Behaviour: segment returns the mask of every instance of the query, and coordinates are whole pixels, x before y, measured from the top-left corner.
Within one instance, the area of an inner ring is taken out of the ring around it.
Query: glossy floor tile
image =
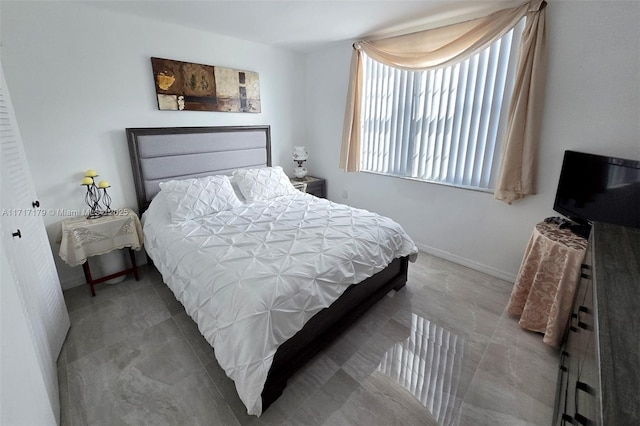
[[[215,354],[152,266],[141,267],[141,281],[130,278],[116,285],[99,284],[94,299],[85,285],[64,292],[72,325],[58,361],[62,425],[434,425],[550,425],[559,353],[542,344],[542,335],[523,330],[505,311],[512,284],[423,253],[409,266],[409,281],[403,290],[390,293],[291,378],[282,396],[260,417],[248,416],[232,382],[216,362]]]

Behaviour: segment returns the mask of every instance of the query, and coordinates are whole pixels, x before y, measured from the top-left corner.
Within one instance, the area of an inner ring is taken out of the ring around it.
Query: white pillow
[[[238,199],[232,187],[228,176],[222,175],[217,175],[196,179],[174,180],[160,183],[161,192],[166,193],[167,204],[170,210],[172,222],[177,223],[241,206],[242,202]]]
[[[280,166],[268,167],[256,169],[241,169],[234,171],[233,176],[246,200],[250,202],[270,199],[275,197],[298,193],[291,183],[289,177],[285,174]]]
[[[246,201],[238,185],[237,181],[238,179],[234,176],[230,176],[230,178],[229,179],[236,195],[239,200],[244,203]]]

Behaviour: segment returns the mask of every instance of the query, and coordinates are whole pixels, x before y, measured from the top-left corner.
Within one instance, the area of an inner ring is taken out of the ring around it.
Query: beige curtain
[[[449,65],[466,59],[489,45],[509,31],[526,15],[527,19],[518,60],[516,83],[509,113],[508,134],[503,146],[503,158],[496,197],[509,203],[513,200],[535,192],[535,154],[538,141],[546,63],[546,35],[544,21],[544,7],[547,3],[542,0],[531,0],[517,7],[504,9],[487,16],[447,26],[380,40],[355,42],[352,56],[350,83],[346,107],[340,167],[346,171],[360,171],[361,131],[361,98],[364,81],[362,62],[362,52],[379,62],[398,68],[412,70],[425,70]]]
[[[494,194],[495,198],[511,204],[515,200],[536,193],[537,156],[544,99],[544,89],[546,81],[547,57],[547,51],[544,3],[538,12],[530,10],[521,42],[521,47],[518,59],[516,81],[509,111],[507,131],[503,145],[501,165],[496,189]]]

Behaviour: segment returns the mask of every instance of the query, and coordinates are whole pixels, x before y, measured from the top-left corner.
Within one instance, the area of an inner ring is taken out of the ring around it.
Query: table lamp
[[[293,169],[293,173],[295,177],[299,180],[303,180],[303,179],[307,174],[307,169],[302,166],[305,161],[307,160],[309,155],[304,146],[294,146],[294,150],[292,154],[293,160],[299,165]]]

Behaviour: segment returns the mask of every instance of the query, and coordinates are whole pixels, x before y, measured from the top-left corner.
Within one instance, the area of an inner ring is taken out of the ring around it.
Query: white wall
[[[254,43],[106,11],[73,2],[6,2],[0,2],[2,61],[28,158],[42,207],[46,209],[82,209],[84,193],[80,181],[86,169],[95,168],[110,184],[114,207],[136,207],[130,162],[124,129],[130,127],[239,125],[271,124],[273,163],[291,168],[290,152],[304,135],[304,59],[302,55]],[[262,109],[261,114],[157,110],[153,77],[150,60],[152,56],[254,71],[260,74]],[[83,282],[82,268],[70,268],[58,258],[61,216],[47,216],[45,222],[64,289]]]
[[[512,279],[516,274],[533,225],[548,216],[557,215],[552,208],[564,150],[569,149],[629,158],[640,159],[640,2],[564,2],[552,1],[547,7],[549,54],[549,67],[545,109],[539,158],[538,194],[516,202],[510,206],[495,200],[491,194],[363,173],[345,173],[338,169],[340,145],[351,50],[351,43],[307,55],[307,91],[308,101],[307,130],[310,159],[307,166],[311,174],[328,178],[328,195],[330,199],[375,211],[395,219],[404,227],[422,249],[504,278]]]

